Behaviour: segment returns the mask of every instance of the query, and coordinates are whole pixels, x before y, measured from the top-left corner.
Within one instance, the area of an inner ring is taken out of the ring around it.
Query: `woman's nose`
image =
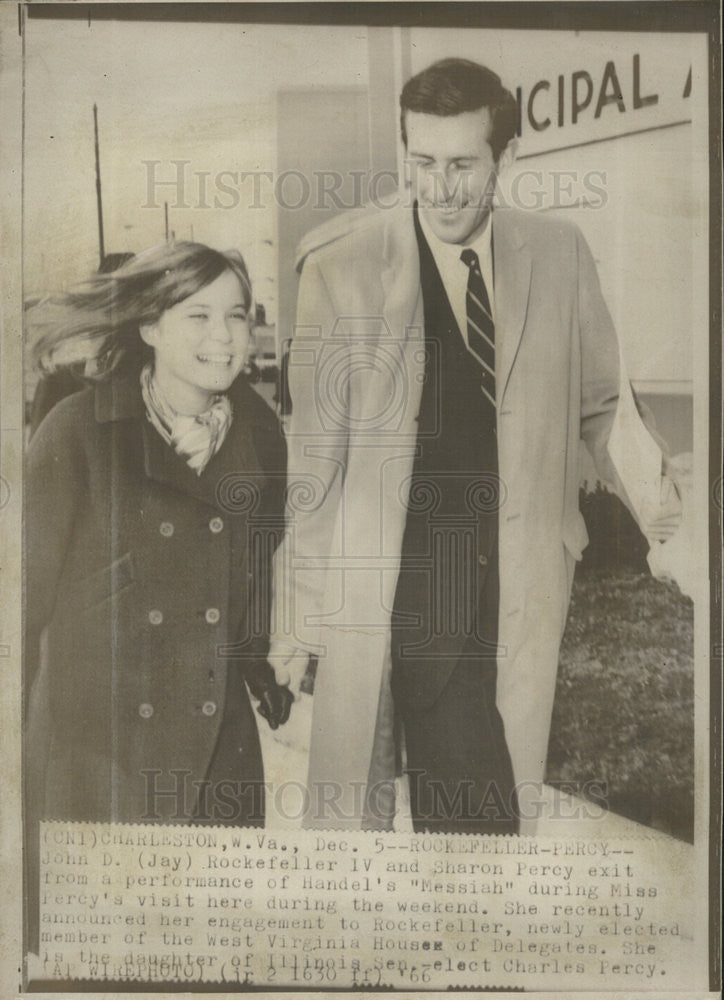
[[[225,318],[218,318],[212,325],[210,329],[211,339],[221,342],[228,343],[232,341],[232,335],[229,323],[227,322]]]

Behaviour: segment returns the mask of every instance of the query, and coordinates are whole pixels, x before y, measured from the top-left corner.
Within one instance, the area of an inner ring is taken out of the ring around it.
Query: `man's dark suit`
[[[499,600],[497,533],[498,466],[495,413],[480,388],[480,365],[466,348],[438,270],[416,215],[426,342],[425,374],[418,424],[418,438],[394,609],[392,631],[392,687],[396,706],[404,721],[412,813],[416,828],[477,833],[515,833],[513,775],[502,722],[495,706],[497,624]]]

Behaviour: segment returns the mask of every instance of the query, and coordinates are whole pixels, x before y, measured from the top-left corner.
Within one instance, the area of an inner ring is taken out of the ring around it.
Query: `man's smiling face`
[[[445,243],[461,244],[471,242],[483,230],[489,214],[495,188],[498,167],[489,142],[492,125],[491,116],[487,107],[447,117],[411,111],[406,113],[407,157],[411,171],[412,190],[421,211],[433,232]]]

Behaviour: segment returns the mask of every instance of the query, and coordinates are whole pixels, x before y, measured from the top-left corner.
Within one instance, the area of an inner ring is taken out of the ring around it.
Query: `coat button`
[[[202,713],[207,716],[213,716],[217,710],[217,706],[215,702],[211,701],[206,701],[202,706]]]
[[[159,529],[162,536],[167,537],[171,537],[174,532],[174,525],[170,522],[165,521],[160,524]]]
[[[482,554],[478,556],[478,562],[481,567],[485,567],[488,563],[488,557]]]
[[[161,611],[157,609],[151,609],[148,614],[148,619],[151,624],[155,626],[160,625],[163,620],[163,615]]]
[[[216,534],[221,532],[224,527],[224,523],[221,517],[213,517],[209,523],[209,527],[212,533]]]
[[[216,608],[211,607],[207,609],[205,613],[205,619],[207,623],[212,624],[217,624],[221,618],[220,611]]]
[[[149,703],[140,703],[138,710],[140,716],[145,719],[151,718],[154,712],[153,706]]]

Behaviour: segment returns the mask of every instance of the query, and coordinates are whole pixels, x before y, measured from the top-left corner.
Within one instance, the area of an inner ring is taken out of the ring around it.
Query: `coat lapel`
[[[496,379],[498,404],[500,408],[519,347],[527,315],[531,277],[531,259],[530,250],[513,214],[497,208],[493,213],[493,232],[495,285]]]
[[[238,380],[229,392],[233,409],[233,419],[223,446],[211,459],[200,476],[169,446],[146,418],[138,376],[134,373],[98,385],[96,392],[96,418],[100,423],[129,419],[135,420],[139,428],[139,443],[143,451],[144,472],[148,478],[213,506],[218,506],[221,484],[227,476],[249,476],[256,481],[261,473],[261,467],[252,442],[251,425],[254,421],[247,397],[248,392],[254,392]]]
[[[424,370],[424,351],[419,350],[425,342],[423,299],[420,278],[419,254],[412,210],[406,209],[392,214],[385,228],[381,277],[384,317],[391,336],[400,345],[400,359],[404,370],[403,381],[406,400],[399,429],[401,439],[417,439],[416,419],[421,405]]]
[[[404,210],[393,214],[385,227],[382,271],[381,277],[384,299],[384,312],[386,321],[393,336],[409,336],[411,327],[419,328],[421,336],[422,322],[422,298],[420,282],[419,256],[411,210]]]
[[[256,494],[261,490],[261,467],[253,443],[250,424],[252,420],[251,409],[244,397],[243,387],[238,382],[229,393],[233,410],[233,418],[226,438],[221,448],[210,460],[200,476],[190,468],[185,459],[168,446],[148,421],[144,421],[145,470],[148,477],[213,506],[219,506],[222,497],[244,486]]]
[[[214,460],[218,455],[213,457],[200,476],[188,466],[184,458],[179,455],[162,439],[160,435],[148,421],[144,420],[142,426],[144,453],[144,468],[147,478],[212,505],[216,505],[214,484],[216,480],[210,473]]]

